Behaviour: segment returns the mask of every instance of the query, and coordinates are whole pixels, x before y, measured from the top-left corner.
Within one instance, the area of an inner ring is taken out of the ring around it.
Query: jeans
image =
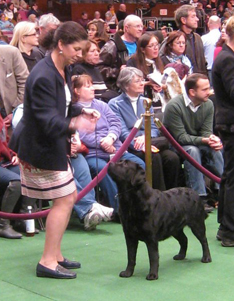
[[[14,209],[21,196],[21,188],[20,177],[19,172],[20,174],[19,166],[10,166],[6,168],[4,168],[0,166],[0,192],[1,206],[1,210],[7,212],[13,212]]]
[[[220,177],[222,176],[224,164],[223,157],[221,151],[215,151],[208,146],[197,146],[187,145],[182,148],[195,160],[217,176]],[[205,196],[207,195],[204,178],[203,174],[191,164],[186,160],[184,163],[185,174],[186,178],[186,185],[191,188],[195,190],[200,196]],[[215,182],[215,188],[219,190],[219,185]]]
[[[10,181],[20,181],[20,173],[19,166],[10,166],[6,168],[4,168],[0,166],[0,194],[3,194],[8,186]]]
[[[89,184],[92,180],[89,167],[88,164],[86,160],[82,154],[77,154],[79,155],[75,158],[71,158],[71,164],[73,168],[74,176],[74,178],[76,185],[78,193]],[[92,206],[96,201],[95,197],[95,193],[94,189],[91,189],[78,203],[74,205],[74,209],[81,221],[90,210]]]
[[[106,174],[106,175],[103,179],[99,184],[100,187],[103,193],[109,204],[114,210],[115,213],[118,212],[118,205],[119,207],[117,196],[118,191],[117,188],[116,184],[108,174]],[[91,173],[93,177],[103,169],[106,165],[108,161],[100,158],[92,157],[91,158],[87,158],[87,161],[90,168]],[[121,160],[130,160],[138,164],[143,168],[145,169],[145,165],[144,161],[132,154],[126,152],[123,155],[120,159]]]

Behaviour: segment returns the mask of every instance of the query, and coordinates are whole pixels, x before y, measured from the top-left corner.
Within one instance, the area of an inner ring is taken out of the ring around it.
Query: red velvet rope
[[[92,189],[105,177],[110,162],[116,162],[121,158],[123,154],[126,150],[138,131],[141,122],[137,122],[137,123],[132,130],[127,138],[124,142],[119,150],[115,155],[92,181],[83,189],[79,193],[77,198],[76,203],[78,202]],[[0,211],[0,218],[9,219],[25,219],[23,220],[32,219],[36,219],[40,218],[45,217],[47,216],[50,210],[51,209],[49,209],[38,212],[32,213],[33,214],[24,213],[22,214],[8,213]]]
[[[169,141],[175,148],[180,154],[183,158],[187,160],[196,168],[209,178],[215,182],[220,184],[221,180],[222,179],[216,176],[201,165],[188,154],[177,142],[171,135],[167,130],[163,124],[156,118],[155,117],[155,122],[160,130]]]

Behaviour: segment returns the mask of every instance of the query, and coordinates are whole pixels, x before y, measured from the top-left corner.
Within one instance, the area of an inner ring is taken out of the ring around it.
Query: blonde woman
[[[27,65],[29,71],[30,73],[32,69],[41,58],[42,58],[39,52],[34,47],[39,45],[38,40],[38,33],[37,33],[35,24],[27,21],[23,21],[21,22],[16,24],[15,28],[14,28],[12,40],[11,39],[10,45],[17,47],[20,51]]]

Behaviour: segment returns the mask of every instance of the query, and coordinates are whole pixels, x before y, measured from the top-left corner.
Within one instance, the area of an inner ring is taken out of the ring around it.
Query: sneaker
[[[84,219],[84,229],[87,231],[95,230],[97,225],[101,223],[102,219],[102,215],[100,213],[96,208],[94,205],[96,204],[94,203],[91,209],[86,215]]]
[[[98,203],[94,204],[97,206],[95,207],[99,207],[102,213],[103,221],[107,222],[108,221],[112,220],[113,213],[114,209],[109,207],[104,206]]]

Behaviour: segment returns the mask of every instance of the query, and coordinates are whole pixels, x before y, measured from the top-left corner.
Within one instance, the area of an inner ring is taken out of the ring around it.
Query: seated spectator
[[[119,5],[119,8],[116,14],[116,19],[117,17],[118,22],[125,19],[127,15],[126,10],[126,5],[122,3]]]
[[[124,33],[116,32],[113,38],[108,41],[102,48],[100,54],[99,68],[102,74],[104,80],[108,88],[114,90],[118,90],[116,84],[116,80],[118,76],[121,66],[125,65],[130,56],[136,52],[138,38],[142,35],[143,29],[143,25],[142,21],[138,16],[134,15],[128,15],[124,21]]]
[[[109,37],[106,31],[106,29],[104,25],[104,20],[103,22],[99,20],[100,21],[92,20],[94,21],[90,21],[87,26],[88,35],[89,39],[95,41],[98,45],[100,49],[102,48],[109,39]]]
[[[97,225],[104,221],[110,221],[112,217],[113,212],[113,208],[106,207],[98,203],[95,198],[95,192],[92,188],[79,202],[75,204],[73,209],[76,213],[78,217],[84,224],[84,229],[88,231],[95,230]],[[77,189],[78,194],[84,188],[92,181],[88,164],[83,155],[80,153],[84,147],[79,138],[79,135],[76,134],[72,139],[71,150],[71,164],[73,168],[74,172],[74,177]],[[86,153],[87,147],[85,151]]]
[[[186,49],[186,38],[185,34],[181,31],[174,31],[169,34],[165,44],[165,47],[162,55],[161,56],[162,61],[164,65],[165,66],[170,63],[178,63],[186,65],[188,68],[188,73],[186,74],[191,74],[193,71],[191,62],[185,53]]]
[[[142,94],[144,90],[144,80],[142,71],[139,70],[133,67],[127,67],[122,69],[118,78],[117,83],[123,93],[112,100],[108,104],[121,121],[122,129],[120,136],[121,141],[124,142],[133,128],[135,123],[141,116],[141,114],[145,113]],[[158,189],[162,191],[169,188],[177,187],[180,164],[180,160],[176,153],[170,150],[168,140],[164,137],[160,137],[160,132],[151,118],[151,129],[152,145],[158,149],[152,151],[152,168],[153,188]],[[143,123],[136,136],[129,146],[129,151],[143,160],[145,159],[145,155],[144,151],[145,145],[145,128]],[[151,108],[150,110],[153,117],[153,109]]]
[[[28,16],[28,21],[34,23],[36,27],[37,30],[38,28],[38,20],[35,14],[31,14],[29,15]]]
[[[147,32],[142,35],[139,39],[137,45],[137,50],[135,54],[127,61],[127,66],[134,67],[142,71],[145,80],[144,85],[144,95],[149,98],[153,100],[153,106],[161,108],[162,104],[162,97],[160,94],[161,91],[163,93],[162,87],[160,84],[163,71],[163,65],[161,60],[159,56],[159,42],[157,37],[153,33]],[[151,73],[154,73],[160,80],[158,84],[151,80],[149,80],[147,76]]]
[[[100,112],[101,116],[97,123],[95,132],[90,133],[79,131],[81,141],[86,145],[89,150],[89,152],[86,157],[92,176],[94,176],[103,169],[112,156],[119,150],[122,144],[119,138],[121,131],[121,125],[120,121],[113,111],[109,108],[107,104],[94,98],[94,89],[91,77],[87,75],[73,77],[73,86],[74,102],[88,108],[92,108],[97,110]],[[114,208],[114,213],[118,213],[118,201],[115,197],[117,193],[117,187],[115,183],[108,174],[107,174],[99,184],[100,187],[106,199],[111,207]],[[140,164],[142,168],[146,168],[144,162],[140,159],[132,154],[126,152],[122,155],[121,160],[128,159]]]
[[[4,34],[0,29],[0,45],[5,45],[9,44],[9,38],[8,37],[4,35]]]
[[[17,13],[14,13],[14,18],[12,20],[13,25],[14,23],[14,26],[18,23],[22,21],[22,17],[20,13],[19,12],[15,12]]]
[[[82,50],[82,54],[83,62],[79,63],[76,63],[73,68],[72,73],[74,75],[88,74],[92,79],[94,90],[95,88],[95,98],[107,102],[112,98],[118,95],[118,93],[112,90],[109,90],[106,86],[101,73],[97,66],[97,65],[99,61],[99,53],[100,51],[97,45],[94,41],[88,41],[85,46]]]
[[[154,21],[151,21],[151,19],[148,23],[148,25],[146,29],[146,31],[155,31],[156,30]]]
[[[8,148],[7,141],[7,132],[2,118],[0,114],[0,181],[1,211],[9,213],[13,213],[16,206],[17,205],[21,207],[23,205],[24,209],[29,205],[33,205],[36,201],[22,196],[21,195],[20,170],[19,169],[17,156]],[[0,237],[12,239],[17,239],[22,237],[22,234],[15,231],[10,224],[10,220],[6,219],[0,218]]]
[[[5,0],[0,0],[0,11],[5,11],[3,10],[7,8],[7,4]]]
[[[41,55],[36,51],[34,49],[35,46],[38,46],[38,33],[37,33],[35,24],[27,21],[22,21],[15,26],[12,39],[10,43],[10,45],[17,47],[18,47],[27,65],[29,71],[30,73],[32,69],[41,58]]]
[[[15,5],[13,6],[19,10],[21,9],[22,10],[27,10],[28,6],[28,4],[23,0],[12,0],[12,3]]]
[[[77,20],[78,23],[86,29],[87,29],[87,26],[90,21],[88,17],[88,16],[87,12],[83,11],[81,14],[81,18]]]
[[[186,93],[173,98],[167,105],[164,114],[163,122],[174,138],[192,158],[212,172],[217,176],[221,177],[223,170],[223,157],[221,151],[223,147],[219,138],[213,134],[213,129],[214,107],[213,103],[209,98],[210,90],[210,86],[208,77],[201,74],[195,73],[188,76],[185,82]],[[186,185],[196,191],[203,199],[206,204],[207,199],[208,199],[204,177],[202,173],[195,168],[192,164],[185,160],[184,163],[184,167],[186,178]],[[215,183],[216,194],[219,188],[219,184]],[[211,209],[206,207],[208,213]]]
[[[18,48],[8,45],[0,45],[0,58],[1,56],[0,65],[0,93],[2,102],[0,103],[1,115],[4,119],[4,122],[7,127],[11,127],[12,114],[13,110],[20,104],[23,102],[25,86],[25,83],[28,76],[28,70],[25,62]]]
[[[9,31],[13,31],[14,27],[14,25],[11,21],[7,20],[6,19],[6,18],[4,13],[0,13],[0,28],[1,30],[6,32]]]
[[[41,14],[41,13],[38,8],[38,6],[36,2],[35,2],[31,4],[31,7],[28,12],[27,15],[28,16],[32,14],[36,15],[36,18],[39,18]]]
[[[7,5],[6,10],[5,8],[4,13],[5,15],[7,20],[10,21],[14,18],[14,13],[17,12],[17,9],[15,8],[13,3],[12,2],[8,2]]]
[[[101,17],[101,13],[99,11],[95,11],[94,13],[94,17],[93,21],[98,21],[99,20],[104,22],[104,21]]]
[[[222,19],[223,17],[224,11],[225,13],[223,5],[220,4],[218,7],[217,12],[217,16]]]

